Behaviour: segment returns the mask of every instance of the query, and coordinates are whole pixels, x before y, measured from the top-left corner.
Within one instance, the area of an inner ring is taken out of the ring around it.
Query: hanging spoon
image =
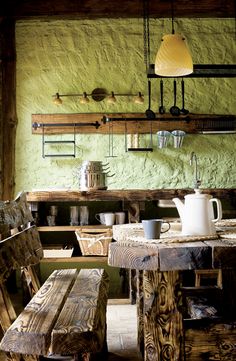
[[[155,114],[151,109],[151,82],[152,81],[148,80],[148,108],[145,112],[147,119],[155,119]]]
[[[189,110],[185,109],[185,88],[184,81],[182,78],[181,83],[182,99],[182,109],[180,109],[180,113],[184,115],[187,115],[189,112]]]
[[[164,114],[165,112],[165,108],[163,104],[163,81],[161,78],[160,83],[160,96],[161,104],[159,108],[159,112],[160,114]]]
[[[170,113],[174,116],[179,116],[180,114],[180,110],[176,105],[176,92],[177,94],[176,85],[176,81],[175,79],[173,84],[174,86],[174,104],[170,109]]]

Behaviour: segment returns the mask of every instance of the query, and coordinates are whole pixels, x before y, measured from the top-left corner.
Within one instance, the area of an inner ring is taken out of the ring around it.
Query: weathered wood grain
[[[171,199],[175,197],[183,198],[187,194],[193,193],[193,189],[147,189],[143,190],[137,189],[131,189],[129,190],[112,190],[82,191],[76,190],[54,191],[50,190],[41,191],[27,192],[27,201],[31,202],[52,201],[98,201],[114,201],[118,200],[129,201],[149,201],[163,199]],[[222,199],[226,199],[230,201],[236,199],[236,188],[226,189],[216,189],[202,189],[203,193],[211,194],[214,198],[215,197]]]
[[[109,247],[108,260],[108,264],[112,266],[124,268],[128,268],[140,270],[153,270],[158,269],[159,265],[159,258],[158,247],[154,245],[150,247],[140,245],[140,244],[133,242],[133,244],[127,243],[129,244],[115,242],[114,243],[110,243]]]
[[[0,241],[0,282],[1,282],[7,279],[13,270],[18,269],[23,266],[27,266],[37,264],[43,257],[43,250],[39,235],[35,226],[31,226],[23,231],[17,233],[12,236]]]
[[[188,361],[232,361],[236,360],[236,323],[234,322],[229,323],[223,322],[216,324],[209,321],[203,325],[196,323],[195,328],[191,322],[191,328],[188,327],[187,323],[185,323],[185,360]]]
[[[104,270],[100,269],[85,269],[81,270],[69,295],[52,332],[52,338],[51,349],[53,353],[66,354],[74,354],[84,352],[100,352],[106,338],[106,309],[108,293],[108,276]]]
[[[33,221],[33,218],[26,199],[26,193],[22,192],[17,197],[15,200],[7,201],[0,201],[0,231],[2,239],[7,238],[12,232],[10,231],[14,230],[14,233],[19,230],[21,230],[27,227],[29,223]]]
[[[143,279],[143,271],[137,271],[137,305],[138,325],[138,333],[137,337],[139,349],[143,357],[144,355],[144,298]]]
[[[162,245],[159,246],[159,254],[160,270],[164,271],[169,270],[179,270],[202,269],[207,269],[212,267],[212,249],[207,245],[203,242],[185,242],[187,243],[173,244],[168,246]]]
[[[18,317],[6,332],[0,344],[0,348],[5,351],[24,354],[37,355],[46,355],[51,341],[51,331],[62,308],[63,303],[69,292],[77,274],[77,269],[70,269],[68,270],[57,270],[52,273],[44,284]]]
[[[113,119],[118,118],[121,120],[113,120],[112,122],[114,134],[124,134],[126,125],[128,134],[138,134],[150,133],[150,123],[152,126],[152,130],[153,134],[161,130],[167,130],[172,131],[176,129],[181,129],[189,134],[201,132],[203,130],[215,130],[214,121],[225,123],[226,130],[228,121],[232,121],[232,127],[229,129],[235,129],[235,115],[196,114],[190,113],[186,116],[182,115],[175,117],[167,113],[163,115],[156,113],[156,118],[150,122],[143,113],[110,113],[106,114],[102,113],[77,113],[73,114],[32,114],[32,134],[42,134],[42,126],[39,128],[34,127],[34,123],[45,124],[66,124],[63,126],[45,126],[43,131],[47,134],[74,133],[74,127],[69,127],[67,123],[75,124],[92,123],[97,122],[101,125],[97,129],[93,126],[84,125],[83,127],[75,127],[75,132],[84,133],[108,134],[109,130],[110,122],[103,123],[103,116]],[[128,118],[128,122],[124,120]],[[220,129],[224,129],[222,125]]]
[[[218,240],[212,241],[206,241],[205,243],[211,247],[213,256],[213,267],[216,268],[227,268],[232,267],[234,268],[236,264],[236,240],[224,239],[223,238]]]
[[[178,271],[172,272],[144,271],[143,277],[144,295],[144,361],[168,361],[181,360],[181,355],[183,344],[183,335],[182,316],[180,312],[181,298],[181,294],[178,290],[180,289],[180,279]]]
[[[108,0],[101,1],[99,0],[86,0],[86,2],[79,2],[75,0],[59,0],[56,9],[51,0],[38,1],[36,2],[32,0],[25,1],[21,0],[15,0],[7,2],[1,12],[1,16],[10,16],[17,19],[24,19],[28,20],[37,18],[44,18],[48,19],[57,18],[66,20],[73,18],[77,19],[118,18],[141,18],[143,13],[142,2],[131,0],[121,0],[120,2]],[[221,0],[201,0],[197,3],[192,0],[185,1],[181,0],[175,0],[175,17],[181,18],[226,18],[228,17],[233,18],[235,9],[233,0],[225,0],[223,6]],[[170,17],[170,4],[165,1],[158,0],[150,2],[149,11],[151,17],[158,18],[166,18]]]
[[[1,73],[2,79],[1,96],[1,123],[2,141],[1,145],[2,149],[1,156],[1,194],[0,199],[6,200],[13,199],[15,182],[15,149],[17,120],[16,107],[16,56],[15,33],[15,19],[7,17],[1,20]]]

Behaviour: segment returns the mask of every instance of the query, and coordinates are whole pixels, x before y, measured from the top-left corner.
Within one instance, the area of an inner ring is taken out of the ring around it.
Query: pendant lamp
[[[155,74],[162,76],[173,77],[184,76],[193,73],[193,63],[192,58],[190,52],[188,48],[187,42],[184,36],[180,34],[175,34],[173,22],[173,0],[171,1],[172,8],[172,34],[168,34],[163,36],[161,45],[157,53],[155,61]]]

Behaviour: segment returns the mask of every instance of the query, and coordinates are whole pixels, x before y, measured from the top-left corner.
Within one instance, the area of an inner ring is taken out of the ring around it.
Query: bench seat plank
[[[102,269],[82,269],[79,274],[54,327],[52,334],[51,351],[57,354],[74,354],[88,352],[100,352],[106,341],[106,309],[108,294],[108,284],[109,282],[107,273]]]
[[[65,299],[70,291],[78,272],[76,269],[66,269],[62,270],[55,270],[49,277],[15,321],[6,332],[0,344],[0,347],[3,351],[34,355],[47,355],[51,340],[51,332],[58,316],[63,306]]]

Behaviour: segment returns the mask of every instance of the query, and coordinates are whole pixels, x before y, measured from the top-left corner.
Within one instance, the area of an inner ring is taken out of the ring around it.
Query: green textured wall
[[[141,91],[147,96],[147,82],[143,57],[143,28],[142,19],[119,19],[113,20],[101,19],[96,21],[82,20],[60,21],[18,21],[16,26],[17,66],[17,107],[18,121],[16,151],[16,191],[52,187],[63,187],[78,188],[78,180],[74,173],[83,160],[98,160],[109,161],[111,172],[117,175],[107,180],[109,189],[132,188],[178,188],[191,187],[193,182],[193,170],[189,164],[190,152],[195,151],[198,157],[203,187],[235,187],[236,181],[235,163],[236,159],[236,135],[187,135],[184,140],[183,147],[175,150],[171,145],[166,149],[154,149],[154,153],[125,153],[124,137],[120,135],[114,138],[114,153],[117,157],[107,159],[108,149],[108,135],[77,135],[77,159],[55,158],[41,158],[41,136],[31,134],[31,114],[40,113],[144,112],[148,105],[146,96],[144,105],[136,105],[120,97],[115,105],[109,105],[105,102],[92,102],[82,106],[76,98],[65,98],[61,108],[52,103],[52,93],[80,93],[84,91],[89,93],[97,86],[120,93]],[[186,20],[178,19],[175,24],[175,30],[182,33],[186,36],[195,63],[236,63],[236,57],[234,19],[202,19]],[[186,107],[191,113],[210,114],[236,114],[236,83],[235,79],[186,79]],[[153,64],[162,34],[170,32],[171,25],[169,19],[150,21],[151,47],[151,61]],[[164,81],[165,92],[164,100],[167,110],[173,105],[172,80]],[[159,80],[155,79],[151,82],[153,86],[152,109],[158,112],[159,104]],[[178,99],[179,106],[181,100],[179,94]],[[156,147],[156,136],[153,141]]]

